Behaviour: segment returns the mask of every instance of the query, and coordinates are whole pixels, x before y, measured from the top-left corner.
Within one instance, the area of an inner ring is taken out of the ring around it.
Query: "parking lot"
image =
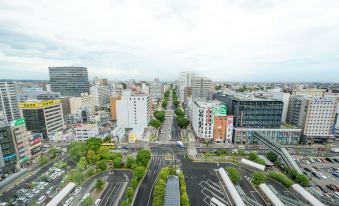
[[[296,161],[305,174],[310,178],[311,182],[311,186],[315,188],[318,191],[322,193],[326,197],[339,199],[339,196],[334,194],[339,191],[339,158],[335,157],[326,157],[328,158],[323,157],[307,156],[308,157],[302,156],[295,156]]]
[[[13,197],[9,198],[12,199],[12,204],[15,205],[23,205],[27,204],[31,202],[33,203],[35,202],[42,205],[44,204],[54,197],[58,191],[60,182],[62,179],[65,172],[65,170],[54,167],[50,167],[48,170],[33,180],[33,182],[25,187],[17,191]]]

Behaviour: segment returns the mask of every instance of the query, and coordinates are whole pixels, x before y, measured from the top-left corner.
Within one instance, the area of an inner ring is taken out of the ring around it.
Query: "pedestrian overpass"
[[[269,138],[268,138],[260,133],[260,132],[255,131],[253,137],[266,146],[280,157],[286,164],[289,168],[295,169],[298,173],[302,173],[302,171],[301,170],[287,150],[287,149],[278,143]]]

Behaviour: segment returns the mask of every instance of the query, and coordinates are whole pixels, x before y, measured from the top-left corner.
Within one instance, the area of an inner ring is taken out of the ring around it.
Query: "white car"
[[[97,199],[94,204],[94,206],[99,206],[99,205],[101,201],[101,199]]]
[[[41,204],[45,201],[46,197],[45,195],[44,195],[40,197],[37,202],[39,204]]]
[[[79,194],[81,192],[82,188],[80,187],[78,187],[73,194],[75,196]]]
[[[72,202],[74,198],[72,197],[71,197],[67,200],[66,201],[63,205],[64,206],[69,206]]]

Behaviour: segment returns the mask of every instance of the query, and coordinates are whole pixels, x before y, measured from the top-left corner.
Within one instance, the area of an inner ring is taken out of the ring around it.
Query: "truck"
[[[182,148],[183,147],[184,147],[183,143],[181,141],[177,141],[177,145]]]

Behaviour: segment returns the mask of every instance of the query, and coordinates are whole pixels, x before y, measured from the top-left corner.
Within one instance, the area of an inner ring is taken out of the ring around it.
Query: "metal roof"
[[[236,206],[245,206],[245,204],[239,194],[235,187],[228,176],[224,168],[219,168],[218,172],[222,180],[224,185],[225,185],[227,190],[229,193],[231,198]]]
[[[326,206],[321,202],[305,189],[298,184],[293,184],[292,187],[294,190],[295,191],[301,196],[310,204],[314,206]]]
[[[284,206],[284,205],[281,201],[271,190],[265,183],[263,183],[259,185],[259,187],[261,190],[270,201],[271,201],[272,205],[277,206]]]
[[[241,163],[245,164],[258,169],[263,171],[265,170],[265,166],[254,162],[246,159],[244,158],[242,158],[241,161]]]
[[[49,202],[48,202],[46,206],[57,206],[75,187],[76,186],[75,183],[71,182],[70,182]]]
[[[165,194],[165,206],[180,206],[180,196],[179,181],[178,177],[173,175],[169,175],[167,179]]]

